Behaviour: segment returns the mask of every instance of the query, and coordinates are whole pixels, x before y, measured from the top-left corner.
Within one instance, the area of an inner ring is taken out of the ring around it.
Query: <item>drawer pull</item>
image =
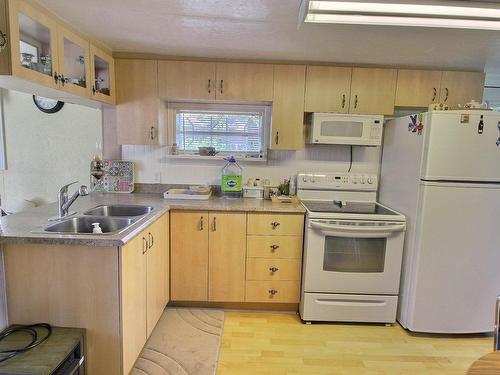
[[[280,223],[278,222],[273,222],[271,223],[272,229],[276,229],[279,225],[280,227]]]
[[[277,294],[278,292],[278,291],[274,289],[270,289],[269,292],[270,295],[273,296]]]
[[[268,269],[273,273],[277,272],[279,269],[275,267],[272,267]]]
[[[269,247],[271,247],[271,251],[274,252],[278,249],[279,249],[279,245],[276,245],[274,244]]]

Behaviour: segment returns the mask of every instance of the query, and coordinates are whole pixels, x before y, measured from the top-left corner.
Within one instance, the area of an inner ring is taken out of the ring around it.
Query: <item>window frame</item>
[[[261,138],[262,144],[260,157],[258,159],[263,160],[267,160],[267,151],[269,147],[271,123],[271,110],[272,108],[270,104],[257,104],[253,103],[249,104],[217,103],[195,102],[167,102],[167,121],[169,130],[168,145],[171,146],[176,142],[176,112],[179,110],[189,111],[190,110],[196,111],[245,112],[262,112],[262,131]],[[217,154],[218,157],[236,156],[236,158],[255,157],[256,154],[251,152],[238,152],[222,151]],[[207,158],[189,151],[181,150],[177,149],[177,154],[182,155],[189,155],[194,157]]]

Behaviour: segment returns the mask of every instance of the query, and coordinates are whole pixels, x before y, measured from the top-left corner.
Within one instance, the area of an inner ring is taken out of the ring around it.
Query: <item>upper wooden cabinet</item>
[[[115,73],[114,60],[111,55],[99,48],[91,44],[90,48],[91,68],[92,92],[94,98],[100,101],[110,104],[115,104]]]
[[[159,94],[161,98],[199,99],[212,100],[216,98],[216,63],[208,62],[178,61],[158,61],[158,76]]]
[[[482,101],[484,88],[484,73],[478,72],[442,71],[414,70],[398,70],[398,76],[395,105],[402,107],[426,107],[430,104],[438,102],[442,102],[447,104],[452,108],[466,103],[472,100]]]
[[[348,67],[314,66],[307,66],[305,94],[305,112],[328,112],[347,113],[349,110],[352,68]]]
[[[468,72],[448,71],[444,71],[442,75],[440,101],[445,103],[452,107],[454,107],[460,104],[462,105],[472,100],[475,100],[481,102],[483,98],[485,74],[481,72]]]
[[[9,2],[9,11],[10,33],[7,37],[11,48],[11,60],[12,74],[21,78],[52,88],[59,88],[58,76],[59,72],[57,25],[56,21],[47,14],[34,7],[30,2],[22,0],[13,0]]]
[[[62,89],[66,91],[82,97],[91,97],[91,79],[90,46],[89,42],[76,34],[62,25],[58,25],[57,30],[59,67],[58,69],[61,76],[60,83]]]
[[[278,150],[294,150],[304,148],[304,101],[305,79],[306,67],[301,65],[275,65],[274,70],[274,88],[270,148]]]
[[[0,0],[0,7],[4,11],[8,10],[8,19],[0,16],[0,29],[7,32],[8,47],[0,56],[0,75],[13,75],[13,79],[4,81],[8,88],[16,89],[42,95],[46,93],[53,97],[58,95],[45,88],[56,89],[70,94],[61,93],[61,98],[66,101],[84,103],[92,103],[81,99],[92,99],[114,105],[114,64],[113,59],[109,53],[92,45],[89,40],[50,13],[36,2],[23,0]],[[26,85],[26,80],[33,85]],[[16,78],[21,78],[23,83]]]
[[[352,75],[350,107],[349,112],[355,114],[375,114],[390,115],[394,113],[394,106],[397,75],[397,70],[393,69],[363,68],[353,68]]]
[[[229,63],[216,63],[216,98],[223,100],[238,100],[261,101],[273,101],[273,64]]]
[[[158,144],[159,136],[158,132],[159,114],[158,82],[157,71],[158,63],[154,60],[124,60],[118,59],[116,62],[116,71],[117,83],[116,87],[117,95],[117,105],[116,109],[118,141],[119,144]]]

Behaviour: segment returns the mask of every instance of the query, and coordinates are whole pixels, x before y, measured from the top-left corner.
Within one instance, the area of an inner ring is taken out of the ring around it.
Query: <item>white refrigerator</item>
[[[436,111],[391,120],[385,123],[379,201],[408,216],[398,311],[398,322],[410,331],[440,333],[469,333],[490,332],[494,330],[495,301],[500,292],[500,113],[488,111]]]

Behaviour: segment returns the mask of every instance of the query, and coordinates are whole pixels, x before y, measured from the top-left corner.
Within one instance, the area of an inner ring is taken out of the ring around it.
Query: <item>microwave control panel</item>
[[[373,145],[381,145],[382,141],[383,125],[383,121],[377,120],[375,120],[370,129],[370,144]]]

